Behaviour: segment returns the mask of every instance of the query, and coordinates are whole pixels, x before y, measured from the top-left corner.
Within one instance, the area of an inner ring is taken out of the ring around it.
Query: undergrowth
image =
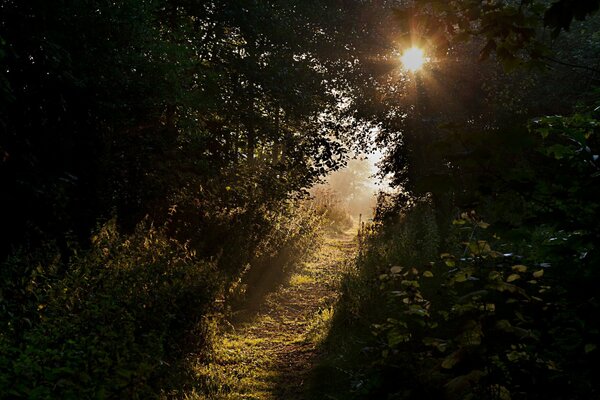
[[[259,219],[252,219],[262,233],[253,252],[236,251],[237,238],[230,238],[230,247],[225,244],[219,257],[203,257],[190,245],[169,237],[167,230],[144,221],[130,234],[121,234],[115,222],[111,221],[99,227],[92,236],[89,249],[74,243],[70,244],[70,254],[66,255],[50,243],[34,251],[16,252],[2,264],[0,290],[0,398],[60,399],[105,398],[156,398],[175,391],[187,382],[184,368],[191,353],[202,359],[202,353],[210,351],[211,340],[223,312],[222,302],[243,271],[268,265],[270,261],[279,260],[283,251],[288,263],[301,256],[308,243],[314,243],[320,220],[311,207],[287,202],[278,211],[271,210]],[[271,264],[271,268],[282,268],[280,264]],[[248,234],[239,230],[238,238]]]
[[[569,239],[556,243],[556,232],[540,229],[534,231],[529,245],[524,246],[503,239],[476,212],[460,213],[449,225],[446,239],[441,241],[433,207],[425,198],[395,216],[388,215],[385,223],[369,227],[362,232],[364,239],[356,271],[345,277],[343,294],[328,341],[329,355],[315,373],[315,392],[337,399],[544,399],[590,399],[599,394],[591,374],[597,358],[598,327],[591,313],[599,307],[593,298],[583,298],[569,285],[560,263],[574,262],[568,253]],[[562,252],[562,257],[549,258]],[[557,245],[564,247],[557,253]]]

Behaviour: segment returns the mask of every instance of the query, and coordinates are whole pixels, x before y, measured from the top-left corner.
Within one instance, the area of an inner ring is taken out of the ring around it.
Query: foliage
[[[186,246],[166,237],[160,229],[141,224],[133,235],[120,235],[113,221],[100,228],[92,239],[93,247],[85,251],[74,249],[75,254],[66,264],[57,257],[49,261],[25,255],[11,257],[2,267],[3,279],[9,273],[22,272],[22,267],[35,266],[23,283],[3,283],[1,383],[3,396],[7,398],[52,398],[113,397],[144,398],[156,393],[157,378],[175,357],[183,334],[193,328],[205,316],[219,284],[214,263],[202,261]],[[206,340],[205,325],[198,325],[197,340]]]
[[[219,266],[226,258],[228,265],[253,265],[252,270],[261,268],[280,269],[297,261],[315,241],[319,225],[317,216],[308,208],[298,212],[298,207],[290,204],[285,214],[265,213],[256,250],[250,254],[232,247],[219,258],[210,261],[200,258],[194,249],[167,236],[165,228],[158,229],[147,223],[140,224],[132,235],[120,235],[113,220],[99,228],[93,236],[91,249],[72,248],[72,256],[65,262],[53,246],[36,255],[15,255],[2,265],[2,343],[0,363],[1,391],[6,398],[79,398],[96,397],[147,398],[172,389],[171,375],[187,373],[183,371],[170,371],[175,366],[184,369],[185,365],[179,360],[193,351],[204,352],[209,346],[215,323],[224,310],[215,308],[215,299],[228,298],[241,271],[226,270]],[[280,257],[285,253],[285,263]]]
[[[356,115],[357,105],[339,106],[356,68],[339,67],[357,64],[353,43],[362,35],[348,24],[342,28],[332,22],[349,18],[338,13],[337,2],[279,2],[148,0],[62,2],[22,1],[0,1],[0,181],[2,185],[0,235],[2,339],[1,390],[9,396],[38,397],[148,397],[156,394],[169,360],[185,335],[248,269],[276,268],[292,262],[314,243],[319,217],[296,203],[319,178],[343,165],[353,136],[365,131],[365,116]],[[105,226],[92,240],[89,235],[96,225]],[[206,332],[199,332],[200,343],[206,339]],[[144,219],[147,228],[136,228]]]
[[[312,199],[316,212],[323,217],[326,229],[336,232],[340,232],[349,229],[354,224],[354,220],[342,202],[338,193],[334,190],[324,187],[318,187],[312,190]]]
[[[434,219],[425,217],[432,209],[420,202],[396,224],[387,223],[375,229],[366,242],[362,258],[358,260],[359,274],[350,278],[342,303],[343,317],[337,320],[338,337],[333,337],[335,347],[349,328],[354,332],[372,331],[359,338],[345,337],[348,341],[356,340],[355,344],[346,348],[346,353],[338,354],[336,367],[348,371],[348,377],[340,378],[334,390],[343,391],[345,398],[369,398],[386,396],[390,398],[507,399],[528,398],[585,399],[599,394],[592,375],[600,331],[593,317],[598,307],[591,291],[581,298],[564,278],[577,263],[569,256],[540,263],[540,252],[553,250],[555,238],[546,237],[544,243],[537,240],[522,253],[513,252],[519,246],[498,237],[484,221],[473,212],[463,214],[452,223],[452,231],[444,247],[449,251],[436,257],[429,251],[419,251],[418,242],[407,238],[404,232],[429,231],[430,247],[436,244]],[[362,353],[362,363],[343,364],[344,357],[352,361],[355,352]],[[563,250],[570,248],[568,243],[559,243]],[[398,239],[408,241],[406,246],[399,245]],[[573,314],[576,305],[583,308]]]
[[[448,48],[459,42],[474,39],[483,39],[483,45],[479,57],[483,60],[494,54],[506,69],[513,69],[523,63],[538,63],[551,56],[545,28],[551,29],[551,39],[557,38],[561,31],[569,31],[574,19],[582,21],[598,10],[600,2],[596,0],[522,1],[504,1],[492,2],[427,0],[413,3],[411,7],[403,7],[398,10],[397,15],[402,23],[408,26],[417,27],[410,39],[416,40],[421,44],[425,41],[440,54],[444,54]]]
[[[381,174],[389,174],[398,193],[381,196],[375,224],[361,231],[360,270],[345,281],[345,301],[336,320],[366,338],[352,389],[357,396],[512,398],[585,398],[599,394],[590,374],[597,357],[598,215],[598,96],[596,63],[600,54],[596,0],[508,1],[240,1],[141,0],[60,2],[0,1],[0,218],[0,320],[0,393],[8,397],[153,397],[160,391],[168,364],[181,353],[190,330],[197,328],[200,349],[209,335],[208,314],[215,299],[224,300],[255,270],[262,280],[265,266],[285,265],[315,242],[321,216],[341,230],[352,222],[332,193],[322,193],[316,211],[297,202],[315,182],[347,163],[347,155],[375,137],[378,145],[387,148]],[[396,52],[407,43],[427,46],[432,60],[422,72],[411,75],[399,71]],[[503,67],[475,61],[495,58]],[[393,382],[400,375],[403,390]]]
[[[130,230],[146,215],[161,223],[176,199],[196,208],[228,210],[274,203],[298,194],[326,173],[342,165],[351,136],[360,131],[358,118],[348,122],[356,107],[339,109],[337,92],[347,85],[348,72],[335,67],[356,58],[331,41],[344,35],[326,24],[339,18],[330,6],[318,12],[311,1],[293,5],[282,2],[255,3],[220,1],[202,3],[174,0],[130,0],[116,4],[102,1],[54,5],[41,2],[2,2],[0,27],[3,89],[2,121],[0,177],[9,196],[2,196],[2,258],[10,252],[11,246],[56,239],[64,247],[62,237],[70,232],[83,242],[98,219],[106,220],[116,215],[123,228]],[[195,210],[183,219],[190,220],[205,210]],[[209,236],[211,222],[203,225]],[[23,26],[32,28],[24,35]]]

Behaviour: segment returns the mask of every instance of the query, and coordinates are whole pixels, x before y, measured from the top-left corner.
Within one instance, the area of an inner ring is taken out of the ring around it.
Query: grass
[[[299,274],[294,274],[290,279],[289,284],[292,286],[298,286],[310,284],[314,284],[316,282],[314,278],[313,277],[309,275]]]
[[[289,278],[267,295],[257,310],[237,310],[239,314],[245,315],[245,319],[232,319],[231,324],[222,327],[215,341],[213,351],[208,359],[196,359],[193,368],[196,380],[195,388],[189,390],[180,397],[191,400],[244,400],[305,399],[314,367],[322,354],[322,342],[327,336],[335,311],[334,307],[339,296],[340,282],[348,260],[352,260],[356,245],[353,235],[349,232],[343,235],[328,236],[321,247],[310,260],[296,265]],[[250,311],[253,317],[247,318]]]

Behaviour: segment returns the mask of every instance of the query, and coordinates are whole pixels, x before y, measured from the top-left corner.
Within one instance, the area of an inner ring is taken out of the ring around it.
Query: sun
[[[422,49],[416,47],[412,47],[412,48],[405,50],[403,54],[400,59],[406,69],[412,72],[415,72],[422,68],[423,64],[427,61],[425,57],[424,53]]]

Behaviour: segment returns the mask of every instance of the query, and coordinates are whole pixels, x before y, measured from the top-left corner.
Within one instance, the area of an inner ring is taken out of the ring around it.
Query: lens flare
[[[415,72],[422,68],[425,62],[427,61],[425,57],[422,49],[415,47],[406,50],[401,57],[401,61],[406,69],[412,72]]]

